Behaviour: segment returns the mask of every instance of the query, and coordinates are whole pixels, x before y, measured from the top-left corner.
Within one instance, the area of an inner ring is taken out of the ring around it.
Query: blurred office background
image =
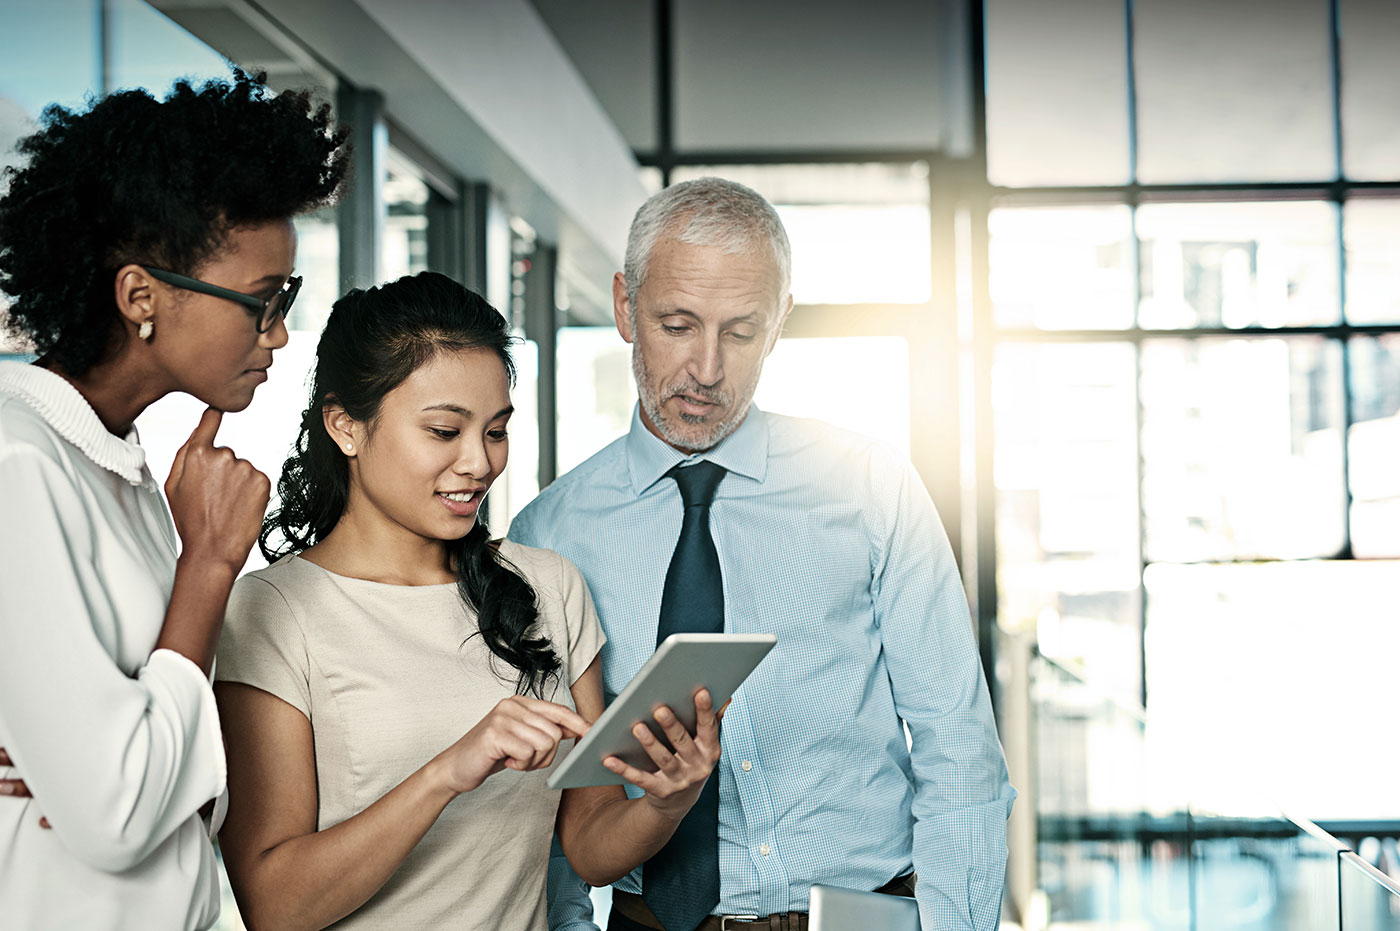
[[[271,378],[248,411],[226,421],[221,438],[275,478],[295,431],[318,331],[337,293],[424,269],[442,270],[487,295],[522,336],[510,471],[490,497],[490,523],[498,534],[538,489],[625,430],[634,398],[628,350],[611,327],[610,284],[634,209],[661,185],[712,173],[749,183],[777,205],[793,238],[795,311],[763,377],[759,405],[872,433],[911,455],[932,492],[961,561],[1018,800],[1004,908],[1008,927],[1149,929],[1400,928],[1400,756],[1394,664],[1400,652],[1400,3],[1384,0],[507,0],[0,0],[0,166],[50,101],[72,106],[108,90],[228,74],[228,62],[267,73],[274,88],[311,86],[355,129],[355,183],[340,206],[298,221],[304,290]],[[197,403],[170,397],[139,422],[158,477],[198,417]],[[240,927],[230,899],[223,927]]]

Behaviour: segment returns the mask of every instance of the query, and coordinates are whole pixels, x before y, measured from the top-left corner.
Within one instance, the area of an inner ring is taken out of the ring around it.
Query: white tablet
[[[624,784],[625,780],[602,765],[602,760],[611,755],[647,772],[657,768],[630,730],[640,721],[647,723],[662,742],[670,746],[652,714],[661,705],[669,706],[692,735],[697,727],[693,696],[701,687],[708,689],[716,709],[721,709],[742,682],[777,642],[772,634],[693,634],[671,634],[550,775],[547,785],[555,789]]]
[[[810,891],[808,931],[849,931],[856,928],[885,931],[920,931],[920,919],[916,901],[911,898],[850,890],[828,886],[814,885]]]

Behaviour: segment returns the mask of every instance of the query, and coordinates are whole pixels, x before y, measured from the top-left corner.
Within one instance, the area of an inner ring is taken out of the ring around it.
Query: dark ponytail
[[[340,406],[355,420],[371,424],[386,395],[439,352],[484,349],[497,353],[513,385],[516,371],[508,349],[512,341],[504,318],[478,295],[445,276],[428,271],[368,290],[352,290],[335,304],[319,342],[313,387],[296,442],[278,481],[279,506],[266,517],[258,543],[268,561],[303,550],[327,537],[346,509],[349,493],[349,463],[323,427],[322,410],[329,403]],[[531,635],[540,616],[533,588],[491,544],[488,530],[480,518],[463,539],[449,542],[448,548],[462,600],[476,613],[479,632],[492,654],[516,670],[516,693],[543,695],[547,684],[559,673],[560,663],[546,638]]]

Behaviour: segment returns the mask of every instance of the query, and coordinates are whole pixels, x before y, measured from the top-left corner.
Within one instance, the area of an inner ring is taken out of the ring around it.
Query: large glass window
[[[381,270],[385,282],[428,269],[427,252],[429,188],[420,171],[408,157],[391,148],[388,153],[384,186],[384,198],[387,212],[382,243]]]
[[[1137,233],[1141,243],[1141,283],[1140,326],[1152,329],[1207,327],[1289,326],[1336,323],[1339,319],[1335,208],[1323,202],[1295,203],[1232,203],[1148,205],[1137,210]]]
[[[1329,6],[1327,0],[1136,0],[1133,4],[1139,181],[1150,183],[1178,183],[1312,180],[1332,177],[1336,170],[1332,114]]]
[[[690,166],[674,170],[673,183],[714,174],[751,186],[773,203],[784,223],[792,246],[792,293],[796,304],[922,304],[930,300],[931,260],[928,166],[923,162],[908,164],[857,164],[744,166]]]
[[[1131,180],[1127,92],[1126,20],[1123,0],[1062,0],[1053,4],[1033,0],[985,0],[988,161],[988,177],[993,184],[1022,186],[1043,185],[1121,184]]]
[[[997,487],[998,595],[1002,627],[1035,637],[1045,655],[1073,663],[1125,701],[1136,701],[1140,693],[1139,548],[1134,393],[1135,363],[1133,346],[1125,343],[1042,345],[1004,344],[996,355],[993,402],[996,418],[995,478]]]
[[[998,616],[1001,627],[1034,635],[1042,654],[1073,665],[1112,694],[1146,697],[1154,740],[1212,769],[1260,772],[1259,789],[1314,817],[1395,817],[1395,800],[1367,787],[1394,762],[1362,721],[1347,713],[1321,670],[1340,670],[1368,704],[1385,676],[1367,658],[1392,652],[1387,592],[1400,583],[1400,180],[1400,122],[1393,104],[1400,14],[1393,5],[1351,0],[1138,0],[1130,4],[1077,0],[1052,15],[1031,1],[987,0],[988,180],[999,187],[987,223],[993,333]],[[1339,758],[1361,782],[1327,786]],[[1062,91],[1093,76],[1100,83],[1081,95]]]
[[[1133,325],[1132,212],[1124,205],[1006,208],[993,210],[989,216],[991,291],[997,325],[1004,327],[1033,327],[1043,329],[1085,329],[1126,328]]]

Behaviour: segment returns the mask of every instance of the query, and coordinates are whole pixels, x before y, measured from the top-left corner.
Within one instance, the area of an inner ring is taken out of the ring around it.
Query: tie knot
[[[692,465],[686,466],[678,464],[666,473],[674,478],[679,488],[686,509],[695,506],[707,507],[712,503],[716,490],[726,471],[723,467],[705,460],[701,460]]]

